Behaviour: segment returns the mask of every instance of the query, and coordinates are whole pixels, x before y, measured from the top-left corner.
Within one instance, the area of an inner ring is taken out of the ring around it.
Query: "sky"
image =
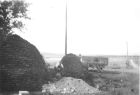
[[[140,34],[139,36],[140,30],[140,0],[67,0],[67,21],[68,43],[68,53],[80,54],[85,55],[126,55],[127,53],[127,42],[128,44],[128,54],[131,55],[140,55]],[[33,44],[38,48],[40,52],[53,53],[59,53],[64,54],[65,42],[65,37],[66,15],[66,0],[27,0],[25,1],[29,1],[33,4],[30,5],[29,12],[29,16],[31,16],[31,20],[27,22],[25,32],[19,34]]]

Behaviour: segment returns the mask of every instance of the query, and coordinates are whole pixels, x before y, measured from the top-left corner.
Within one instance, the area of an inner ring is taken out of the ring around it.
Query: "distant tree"
[[[15,28],[20,30],[21,31],[24,26],[23,21],[23,19],[30,19],[27,15],[27,14],[29,3],[24,2],[26,1],[20,0],[3,0],[5,1],[0,1],[0,43],[4,40],[6,39],[7,35],[13,33],[13,29],[15,29]]]

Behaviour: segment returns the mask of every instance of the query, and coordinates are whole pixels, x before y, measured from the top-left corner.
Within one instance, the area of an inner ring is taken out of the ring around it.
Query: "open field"
[[[138,56],[134,57],[136,56],[128,57],[134,60],[133,61],[137,64],[137,68],[127,68],[125,63],[126,61],[126,56],[111,56],[107,57],[109,58],[109,63],[107,67],[106,66],[102,72],[97,72],[96,70],[92,71],[89,72],[91,76],[89,77],[91,78],[93,83],[90,82],[92,86],[96,87],[101,90],[101,93],[96,94],[99,95],[139,95],[139,63],[140,57]]]
[[[96,70],[88,72],[91,74],[90,78],[92,78],[92,82],[93,82],[91,85],[98,88],[101,92],[96,94],[91,94],[87,93],[87,94],[86,93],[82,94],[82,93],[80,94],[80,92],[78,93],[54,93],[48,94],[50,93],[34,92],[33,94],[33,92],[29,94],[24,94],[24,95],[139,95],[139,70],[137,69],[109,69],[110,68],[106,69],[101,72],[96,71]],[[2,93],[1,95],[3,95]]]
[[[109,65],[104,68],[103,71],[100,72],[96,70],[93,70],[89,71],[90,76],[89,77],[87,81],[85,80],[88,84],[94,87],[99,89],[100,91],[100,93],[94,94],[90,94],[86,93],[82,94],[80,92],[78,93],[51,93],[51,95],[82,95],[139,95],[139,63],[137,63],[138,68],[126,68],[126,67],[125,63],[119,60],[119,61],[115,59],[112,60],[108,62],[110,62]],[[61,57],[53,57],[49,58],[45,58],[46,62],[50,63],[52,66],[53,68],[61,59]],[[29,94],[23,94],[26,95],[50,95],[49,93],[35,92],[33,92]],[[117,66],[115,65],[111,65],[113,64],[117,64]],[[14,95],[12,94],[7,94],[10,95]],[[0,94],[0,95],[4,95],[2,94]]]
[[[138,70],[132,69],[134,70],[128,70],[128,71],[127,73],[127,69],[123,71],[125,71],[124,73],[121,69],[120,71],[118,70],[106,70],[102,72],[93,71],[89,72],[91,73],[91,77],[93,78],[93,84],[90,85],[93,85],[94,87],[98,87],[98,89],[102,92],[95,94],[80,94],[80,92],[78,93],[73,94],[76,95],[139,95],[139,74]],[[72,94],[67,94],[65,93],[64,95],[74,95]],[[56,94],[54,95],[58,95],[58,94],[58,93]],[[62,95],[64,94],[59,94]]]
[[[104,95],[139,95],[139,70],[137,69],[126,69],[114,70],[108,69],[110,70],[106,70],[101,73],[96,73],[94,72],[92,73],[94,77],[96,74],[96,76],[100,76],[100,81],[99,81],[100,83],[98,84],[102,85],[99,87],[101,87],[100,89],[105,91],[105,93],[104,94],[102,93],[101,95],[103,94]]]
[[[122,69],[118,70],[114,69],[108,69],[107,71],[107,69],[101,72],[96,71],[96,70],[88,72],[90,73],[90,77],[88,78],[92,78],[92,79],[89,84],[93,86],[94,87],[98,88],[100,91],[100,93],[93,94],[85,93],[84,94],[79,92],[80,93],[53,93],[53,95],[139,95],[139,70],[133,69],[129,70],[131,69],[124,69],[124,67],[122,71]]]

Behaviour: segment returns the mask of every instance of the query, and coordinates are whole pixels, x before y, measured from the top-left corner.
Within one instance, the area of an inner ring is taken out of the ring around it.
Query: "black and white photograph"
[[[140,82],[139,84],[140,52],[140,0],[0,0],[0,95],[139,95],[140,87],[139,89]]]

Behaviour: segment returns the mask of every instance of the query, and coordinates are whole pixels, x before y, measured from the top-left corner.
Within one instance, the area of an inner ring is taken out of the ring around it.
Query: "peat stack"
[[[22,90],[31,91],[39,91],[44,83],[47,83],[47,81],[49,77],[47,69],[47,67],[45,67],[45,62],[43,58],[35,46],[30,43],[19,36],[17,35],[11,35],[7,37],[6,41],[3,42],[0,48],[0,92],[10,92]]]
[[[82,64],[80,60],[80,57],[79,57],[74,54],[71,53],[66,55],[62,58],[61,63],[62,65],[63,63],[63,68],[64,66],[62,73],[63,76],[71,77],[80,78],[84,77],[85,71],[86,70]]]

